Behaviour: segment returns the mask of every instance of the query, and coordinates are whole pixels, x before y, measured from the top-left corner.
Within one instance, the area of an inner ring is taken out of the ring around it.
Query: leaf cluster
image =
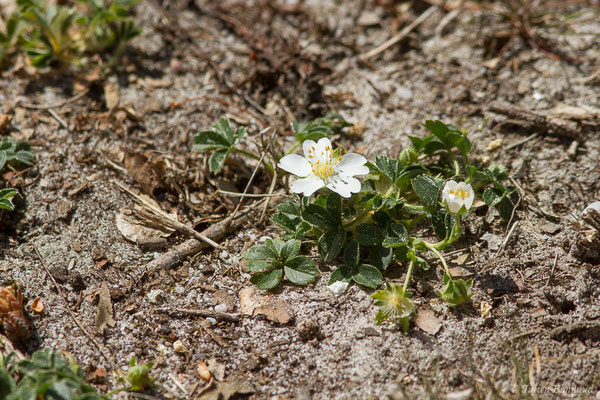
[[[300,255],[301,241],[294,239],[286,241],[278,239],[267,239],[264,245],[255,246],[246,251],[243,255],[244,260],[246,261],[248,270],[256,273],[249,279],[261,289],[265,290],[273,288],[277,286],[284,276],[292,283],[301,286],[305,286],[314,280],[318,271],[313,260],[308,257]]]
[[[233,130],[228,119],[222,117],[213,127],[213,129],[200,132],[194,136],[192,151],[210,151],[214,150],[209,159],[209,168],[213,173],[218,174],[222,169],[228,156],[234,151],[239,150],[237,147],[243,138],[247,134],[247,130],[244,126]]]
[[[61,3],[51,0],[17,0],[18,10],[10,16],[6,24],[6,32],[0,32],[0,65],[9,54],[21,49],[26,53],[34,67],[44,67],[56,62],[63,64],[81,64],[86,61],[85,57],[106,51],[112,52],[113,62],[118,58],[126,43],[141,32],[136,27],[129,10],[139,0],[77,0]]]
[[[306,140],[311,140],[315,141],[323,137],[330,137],[341,132],[343,128],[351,126],[353,125],[347,121],[338,113],[329,113],[323,117],[317,118],[311,121],[305,122],[292,122],[291,127],[294,134],[299,142],[303,142]]]
[[[28,143],[11,138],[4,137],[0,139],[0,173],[4,170],[6,166],[17,167],[21,165],[26,166],[31,166],[34,162],[34,157],[29,144]],[[17,193],[15,189],[9,188],[0,189],[0,209],[13,210],[14,207],[10,199]]]
[[[4,359],[0,354],[0,400],[30,400],[45,399],[68,400],[107,400],[107,397],[98,393],[95,388],[85,382],[83,370],[70,358],[68,362],[58,353],[47,350],[34,352],[31,358],[17,361],[13,352]]]

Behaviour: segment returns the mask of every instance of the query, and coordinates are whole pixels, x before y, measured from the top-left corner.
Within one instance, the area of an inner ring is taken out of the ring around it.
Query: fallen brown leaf
[[[124,159],[124,164],[125,168],[131,176],[140,186],[143,192],[151,195],[155,188],[161,186],[163,183],[166,170],[166,165],[163,159],[157,158],[151,158],[133,151],[125,150]]]
[[[255,392],[253,385],[247,378],[239,374],[234,374],[222,382],[213,381],[213,383],[208,390],[204,391],[194,399],[196,400],[229,400],[237,395],[251,394]]]
[[[417,327],[418,327],[427,333],[431,335],[435,335],[440,329],[442,325],[442,321],[436,317],[434,311],[429,309],[424,310],[419,310],[417,316],[415,323]]]
[[[40,314],[43,312],[44,308],[43,302],[41,298],[39,296],[38,298],[34,299],[31,304],[31,309],[36,313]]]
[[[292,317],[286,309],[286,303],[280,300],[274,300],[266,296],[261,294],[259,290],[255,287],[248,287],[243,289],[239,293],[241,313],[244,314],[254,316],[262,314],[266,316],[267,319],[280,324],[285,324],[289,322]]]
[[[106,83],[104,87],[104,91],[106,108],[111,112],[118,107],[120,100],[119,88],[115,85],[111,83]]]
[[[106,282],[103,282],[99,293],[99,299],[96,318],[95,319],[95,326],[98,333],[102,333],[107,325],[114,327],[116,322],[113,318],[113,309],[111,300],[110,296],[110,292]]]

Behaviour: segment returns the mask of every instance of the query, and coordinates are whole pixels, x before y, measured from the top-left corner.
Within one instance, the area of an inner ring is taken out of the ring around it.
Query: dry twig
[[[488,106],[488,110],[494,112],[516,119],[518,121],[505,121],[501,124],[511,123],[522,126],[527,129],[532,129],[551,134],[556,134],[566,136],[575,139],[579,139],[581,131],[580,128],[576,122],[555,117],[540,114],[527,110],[519,108],[503,102],[495,101]]]
[[[136,273],[136,281],[140,282],[145,277],[161,269],[167,269],[179,264],[185,259],[196,254],[201,250],[209,246],[206,242],[193,238],[170,249],[170,250],[156,258],[144,266]],[[256,215],[258,211],[257,209],[264,200],[248,205],[246,211],[236,216],[232,215],[204,230],[201,234],[212,240],[219,240],[227,234],[239,228]]]
[[[434,12],[439,8],[437,5],[434,5],[429,8],[422,14],[410,24],[405,27],[402,31],[371,51],[359,55],[359,59],[366,61],[375,56],[383,52],[402,40],[406,36],[414,29],[423,22]]]
[[[61,287],[57,283],[55,279],[47,267],[36,244],[33,245],[43,268],[52,281],[56,289],[60,294],[62,298],[65,303],[65,307],[70,316],[78,327],[88,338],[95,346],[110,365],[114,370],[119,369],[118,368],[115,362],[106,352],[103,347],[94,337],[89,334],[75,316],[74,314],[68,306],[67,299]]]

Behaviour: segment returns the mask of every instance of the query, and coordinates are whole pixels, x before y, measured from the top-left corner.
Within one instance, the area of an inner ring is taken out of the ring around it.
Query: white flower
[[[445,185],[442,194],[442,200],[446,205],[449,211],[454,214],[467,212],[471,207],[474,200],[474,192],[470,184],[463,182],[458,183],[453,180],[449,180]]]
[[[278,162],[278,167],[301,178],[294,181],[291,186],[292,193],[302,193],[306,196],[310,195],[325,186],[345,198],[349,198],[352,193],[358,193],[361,188],[361,182],[352,176],[357,175],[364,175],[369,173],[369,168],[364,165],[367,161],[364,156],[354,153],[348,153],[340,157],[335,157],[329,138],[322,138],[317,142],[307,140],[303,142],[304,157],[294,154],[285,156]]]

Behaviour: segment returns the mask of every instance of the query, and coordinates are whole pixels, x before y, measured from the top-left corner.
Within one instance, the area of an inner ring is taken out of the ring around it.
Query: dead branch
[[[193,256],[203,249],[209,246],[209,243],[192,238],[176,246],[171,249],[140,268],[136,273],[136,281],[141,282],[143,278],[161,269],[168,269],[177,265],[189,257]],[[219,240],[229,233],[236,230],[256,216],[259,210],[259,205],[265,200],[261,200],[246,207],[245,211],[235,216],[231,216],[213,225],[201,232],[202,235],[214,241]]]
[[[580,139],[581,131],[580,127],[576,122],[555,117],[540,114],[511,105],[507,103],[497,101],[489,104],[488,110],[494,112],[516,119],[517,124],[527,129],[535,130],[550,134],[565,136],[574,139]]]
[[[190,316],[197,316],[205,318],[211,317],[220,320],[231,322],[238,322],[240,318],[239,314],[212,311],[208,310],[195,309],[175,308],[166,307],[162,308],[158,308],[154,309],[154,311],[167,314],[171,316],[185,315]]]

